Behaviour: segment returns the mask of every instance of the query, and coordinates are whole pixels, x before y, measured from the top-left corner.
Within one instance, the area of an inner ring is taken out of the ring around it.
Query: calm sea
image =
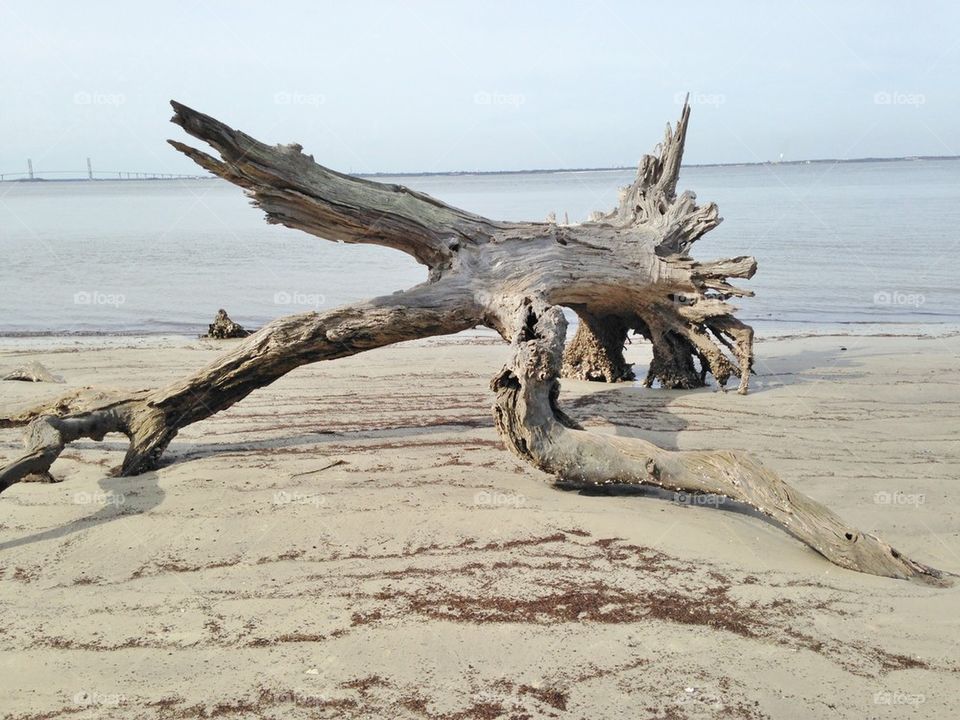
[[[59,333],[200,333],[221,306],[243,325],[256,327],[280,315],[316,308],[320,310],[409,287],[425,279],[425,271],[402,253],[374,247],[339,245],[265,222],[238,189],[220,180],[188,181],[1,183],[0,191],[0,334]],[[695,245],[694,256],[703,259],[752,254],[760,261],[755,279],[744,283],[758,295],[739,301],[741,316],[766,335],[799,332],[947,332],[960,327],[960,229],[960,161],[900,161],[827,165],[691,168],[684,170],[680,186],[718,203],[725,222]],[[502,219],[543,219],[551,210],[573,222],[615,204],[618,188],[632,181],[633,170],[469,176],[395,177],[381,179],[405,184],[472,211]]]

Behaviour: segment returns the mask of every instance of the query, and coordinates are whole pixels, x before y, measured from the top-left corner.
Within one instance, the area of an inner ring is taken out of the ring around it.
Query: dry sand
[[[488,380],[506,358],[506,347],[482,336],[412,343],[300,369],[219,416],[182,431],[161,470],[128,479],[108,476],[122,456],[122,437],[71,445],[54,467],[61,485],[19,484],[0,496],[0,710],[8,718],[514,718],[954,718],[960,711],[960,592],[840,570],[776,528],[746,513],[648,496],[590,496],[555,490],[503,448],[491,423]],[[565,409],[599,433],[642,434],[670,447],[730,447],[748,450],[809,494],[923,562],[960,573],[958,338],[816,337],[762,341],[752,395],[665,391],[564,381]],[[169,381],[214,357],[226,343],[153,338],[106,341],[22,340],[0,349],[0,371],[38,359],[68,384],[0,383],[0,414],[82,384],[146,387]],[[18,452],[19,434],[0,431],[0,458]],[[643,369],[647,349],[635,344],[630,355]]]

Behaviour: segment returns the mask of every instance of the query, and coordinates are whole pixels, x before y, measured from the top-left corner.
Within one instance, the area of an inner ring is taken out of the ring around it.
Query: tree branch
[[[641,439],[602,436],[580,429],[558,409],[559,375],[566,321],[561,310],[536,299],[525,298],[502,304],[503,324],[512,329],[513,360],[491,381],[497,396],[494,411],[497,427],[510,448],[524,459],[568,486],[627,485],[649,485],[687,493],[713,493],[750,505],[837,565],[862,572],[897,578],[919,578],[929,581],[943,580],[943,572],[909,559],[879,539],[847,525],[829,509],[792,488],[767,469],[744,454],[728,451],[669,452]]]
[[[175,113],[171,120],[191,135],[209,144],[220,154],[222,161],[177,141],[167,141],[207,170],[245,189],[256,205],[265,211],[268,222],[282,224],[326,239],[354,243],[377,244],[401,250],[431,268],[442,268],[452,256],[451,245],[478,242],[479,237],[490,234],[499,225],[482,217],[447,205],[427,195],[402,186],[374,182],[339,173],[315,163],[312,156],[303,154],[299,144],[269,146],[209,116],[171,100]]]
[[[46,472],[68,443],[85,436],[100,441],[107,432],[119,432],[128,436],[130,444],[121,469],[122,475],[133,475],[153,467],[178,430],[221,411],[301,365],[345,357],[401,341],[459,332],[481,323],[479,310],[455,279],[421,285],[409,291],[322,313],[312,312],[280,318],[244,340],[236,348],[199,371],[164,388],[127,395],[75,392],[57,401],[0,421],[5,427],[28,424],[24,438],[28,453],[0,470],[0,492],[32,473]]]

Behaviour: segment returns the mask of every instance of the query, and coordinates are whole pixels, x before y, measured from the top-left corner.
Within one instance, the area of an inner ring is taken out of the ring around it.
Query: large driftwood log
[[[756,508],[833,562],[847,568],[885,576],[942,581],[942,572],[908,559],[879,540],[846,525],[828,509],[794,490],[749,457],[726,451],[668,452],[642,440],[606,437],[583,431],[557,407],[560,372],[587,379],[614,381],[633,377],[621,353],[629,331],[636,330],[652,342],[653,358],[644,384],[675,388],[697,387],[711,374],[721,386],[738,376],[740,394],[747,391],[752,361],[752,329],[735,319],[728,298],[751,294],[732,285],[729,278],[751,278],[757,266],[750,256],[703,263],[688,256],[693,243],[720,222],[715,204],[699,206],[692,192],[677,195],[676,188],[690,111],[686,105],[675,129],[669,128],[656,154],[643,157],[636,180],[624,191],[616,209],[578,225],[496,221],[468,213],[401,186],[377,183],[337,173],[315,163],[298,145],[270,146],[175,102],[173,122],[216,149],[219,159],[177,141],[170,143],[206,169],[244,188],[269,220],[331,240],[384,245],[407,253],[429,268],[429,281],[408,291],[323,313],[311,312],[277,319],[206,367],[169,386],[125,395],[84,390],[0,420],[0,427],[26,426],[27,454],[0,470],[0,492],[32,474],[45,474],[68,442],[84,437],[99,440],[112,431],[125,434],[131,442],[119,472],[128,476],[154,467],[179,429],[223,410],[302,364],[344,357],[400,341],[452,333],[480,325],[491,327],[514,347],[513,361],[494,378],[496,426],[516,454],[567,486],[643,484],[697,493],[718,493]],[[583,321],[565,354],[563,306],[573,309]]]

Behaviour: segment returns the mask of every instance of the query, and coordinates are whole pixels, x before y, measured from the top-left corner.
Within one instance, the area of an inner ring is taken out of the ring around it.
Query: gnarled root
[[[757,271],[755,258],[745,256],[712,262],[697,262],[686,256],[674,255],[667,258],[666,263],[688,278],[690,287],[670,293],[666,299],[648,309],[638,317],[635,324],[637,331],[653,344],[653,357],[643,385],[650,388],[656,380],[666,389],[688,389],[705,386],[708,372],[714,376],[722,388],[732,375],[739,378],[738,393],[747,394],[753,361],[753,330],[734,316],[732,307],[725,302],[730,298],[752,296],[752,292],[735,287],[728,282],[729,277],[750,278]]]
[[[566,321],[561,310],[538,300],[525,298],[514,303],[512,319],[502,318],[504,326],[512,328],[513,359],[491,382],[497,396],[494,411],[497,427],[509,447],[524,460],[551,474],[566,486],[591,486],[616,484],[651,485],[680,492],[717,494],[751,506],[772,519],[784,529],[839,566],[866,573],[897,578],[918,578],[930,581],[943,581],[945,573],[907,558],[877,538],[852,528],[826,507],[790,487],[769,470],[742,453],[726,451],[669,452],[641,439],[602,436],[579,429],[557,407],[558,383]]]

